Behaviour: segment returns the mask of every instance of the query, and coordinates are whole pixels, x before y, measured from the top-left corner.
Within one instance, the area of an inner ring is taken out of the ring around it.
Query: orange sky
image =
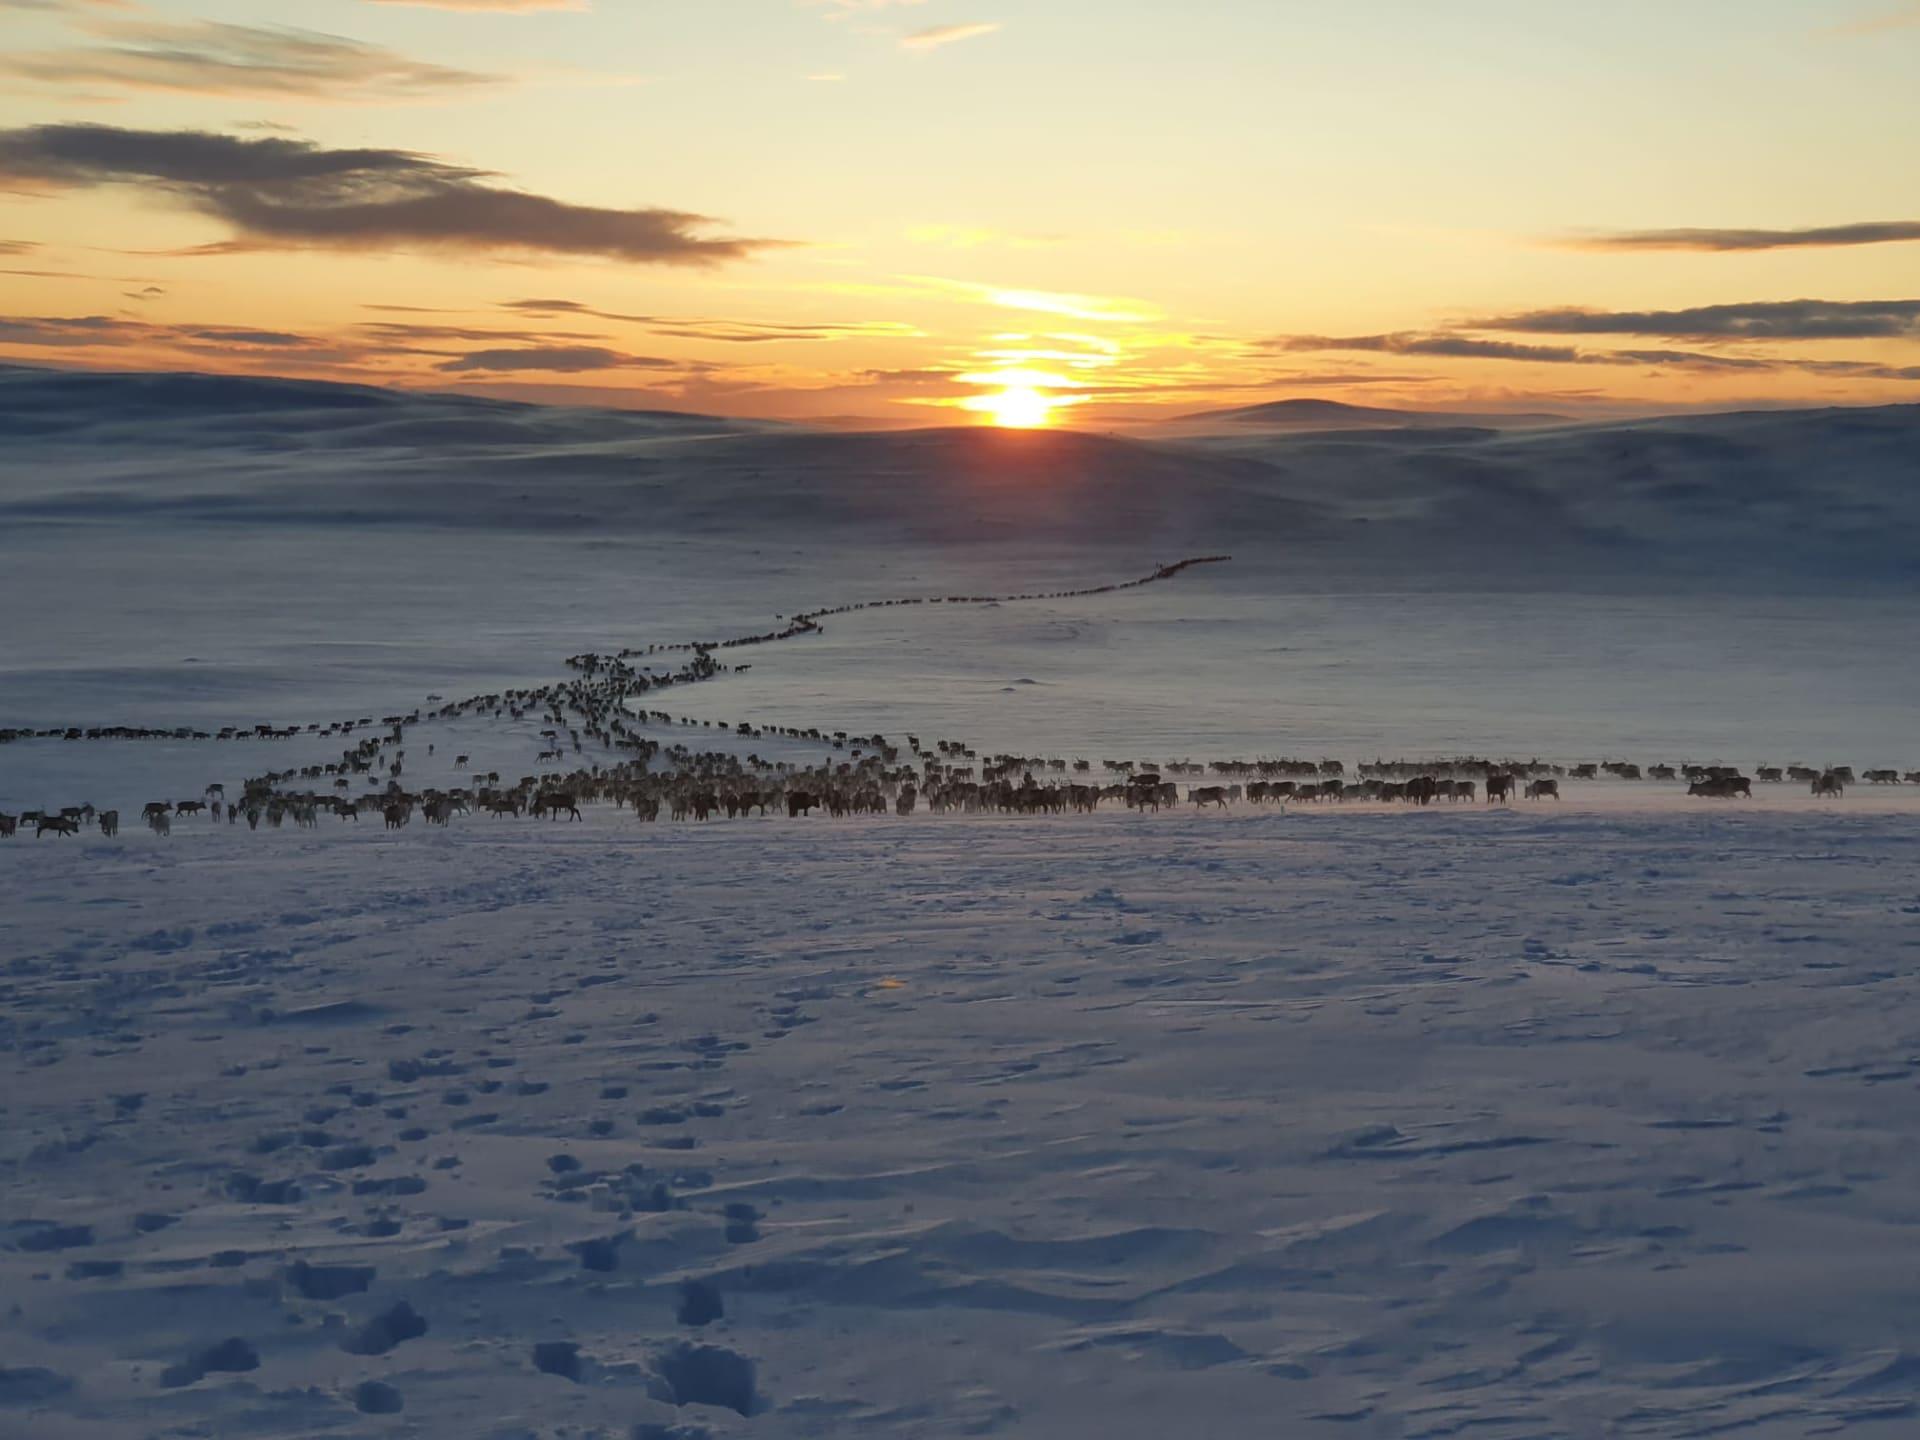
[[[1603,8],[1525,0],[1363,0],[1335,9],[1303,0],[981,0],[310,0],[298,9],[242,0],[0,0],[0,358],[38,364],[268,373],[512,396],[863,424],[1010,420],[1102,425],[1305,394],[1357,403],[1594,414],[1754,404],[1881,403],[1920,398],[1920,204],[1910,192],[1920,141],[1920,7],[1845,0],[1620,0]]]

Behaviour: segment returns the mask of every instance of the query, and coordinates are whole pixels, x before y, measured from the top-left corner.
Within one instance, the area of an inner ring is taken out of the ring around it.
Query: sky
[[[1623,415],[1682,409],[1920,401],[1920,5],[1896,0],[1344,0],[281,0],[0,0],[0,360],[102,369],[190,369],[851,425],[1042,423],[1099,427],[1298,397],[1420,409]]]

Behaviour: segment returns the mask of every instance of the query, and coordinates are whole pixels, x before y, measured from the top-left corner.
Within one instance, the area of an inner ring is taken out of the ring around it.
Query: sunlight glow
[[[969,398],[965,407],[986,414],[993,425],[1001,428],[1028,429],[1045,427],[1051,423],[1058,401],[1030,387],[1014,386],[995,394]]]

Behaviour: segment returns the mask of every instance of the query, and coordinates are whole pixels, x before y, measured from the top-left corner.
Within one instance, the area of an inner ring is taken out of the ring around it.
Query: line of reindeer
[[[376,811],[390,829],[404,828],[418,812],[433,825],[480,807],[495,815],[578,815],[576,795],[599,798],[603,766],[552,782],[529,776],[504,789],[496,771],[478,787],[408,791],[403,785],[410,727],[463,719],[546,720],[536,763],[563,763],[591,742],[631,757],[606,774],[635,771],[647,780],[628,789],[642,818],[707,818],[783,808],[791,815],[929,811],[1088,812],[1110,801],[1153,812],[1181,803],[1178,787],[1163,776],[1224,779],[1230,783],[1190,785],[1184,799],[1195,806],[1222,808],[1237,803],[1404,802],[1418,806],[1474,800],[1483,787],[1487,802],[1559,799],[1561,779],[1688,780],[1690,794],[1713,797],[1751,796],[1752,781],[1731,767],[1595,762],[1571,766],[1464,758],[1438,765],[1406,760],[1361,762],[1352,781],[1341,760],[1173,761],[1161,766],[1117,758],[1098,763],[1115,781],[1093,784],[1094,761],[997,755],[975,768],[978,751],[958,741],[907,742],[922,770],[893,770],[901,753],[883,737],[790,726],[696,720],[634,706],[657,689],[715,678],[727,671],[709,653],[715,648],[768,642],[815,630],[824,615],[921,601],[870,601],[802,614],[785,631],[653,650],[691,649],[695,656],[677,671],[658,672],[628,663],[638,651],[567,657],[576,678],[544,686],[500,691],[380,719],[363,716],[326,725],[230,727],[217,732],[123,726],[0,731],[0,743],[20,739],[291,739],[299,735],[358,737],[336,762],[277,772],[249,781],[242,799],[224,810],[228,824],[313,827],[328,812],[346,821]],[[811,741],[852,755],[840,768],[775,766],[747,756],[751,779],[708,784],[715,766],[740,765],[733,757],[676,746],[666,754],[679,769],[672,779],[649,773],[662,746],[638,730],[655,725],[717,729],[739,737]],[[119,814],[88,805],[0,818],[0,838],[30,824],[37,834],[74,835],[90,819],[115,835]],[[1132,581],[1080,590],[1015,595],[945,597],[952,604],[1099,594],[1149,584],[1228,557],[1209,555],[1179,562]],[[1806,781],[1815,795],[1838,797],[1855,778],[1850,767],[1758,767],[1760,782]],[[173,818],[204,812],[221,819],[225,788],[214,784],[200,800],[148,802],[142,820],[158,834],[169,834]],[[1920,783],[1920,771],[1866,770],[1870,784]],[[355,776],[380,789],[356,799],[349,796]],[[331,780],[331,795],[285,782]]]
[[[959,741],[907,739],[906,753],[884,738],[740,727],[740,733],[808,735],[852,752],[848,759],[809,765],[627,738],[636,758],[503,781],[497,770],[476,776],[474,785],[413,790],[401,785],[405,750],[387,748],[394,735],[361,741],[337,762],[276,772],[249,780],[232,803],[218,782],[197,799],[147,802],[141,820],[158,835],[170,835],[173,819],[201,815],[233,825],[316,828],[325,815],[352,822],[376,814],[389,830],[405,829],[417,817],[439,827],[476,812],[496,818],[582,819],[582,804],[613,803],[646,822],[776,815],[842,817],[873,814],[1092,814],[1106,804],[1150,814],[1183,806],[1220,810],[1236,805],[1380,803],[1415,805],[1560,800],[1563,778],[1687,780],[1690,795],[1716,798],[1751,797],[1753,780],[1729,766],[1646,767],[1616,761],[1574,766],[1464,758],[1438,766],[1411,761],[1363,761],[1351,777],[1340,760],[1179,761],[1160,766],[1115,758],[1098,762],[1109,779],[1093,782],[1094,761],[1000,754],[985,758]],[[119,812],[82,805],[0,818],[0,837],[31,825],[37,835],[73,836],[91,821],[107,836],[118,834]],[[1840,797],[1856,777],[1851,767],[1794,767],[1758,767],[1762,783],[1803,780],[1815,796]],[[288,784],[332,775],[335,788],[350,789],[353,773],[385,788],[358,798]],[[563,735],[582,752],[578,729],[543,730],[541,761],[563,759]],[[1863,778],[1874,784],[1920,783],[1920,772],[1868,771]],[[1181,786],[1166,776],[1211,777],[1293,776]],[[648,712],[648,722],[675,723],[665,712]],[[619,739],[614,730],[594,730],[594,739]],[[455,755],[455,769],[469,768],[469,756]]]

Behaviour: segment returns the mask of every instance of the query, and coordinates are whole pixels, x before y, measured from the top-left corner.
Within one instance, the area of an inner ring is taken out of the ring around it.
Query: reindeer
[[[1490,805],[1498,802],[1511,803],[1516,778],[1510,773],[1489,773],[1485,780],[1486,803]]]
[[[1558,802],[1561,798],[1557,779],[1546,778],[1530,781],[1526,787],[1526,798],[1533,802],[1545,798],[1553,798]]]
[[[73,836],[79,834],[79,821],[63,816],[42,815],[36,826],[36,839],[50,831],[60,836]]]
[[[1829,770],[1820,774],[1810,782],[1810,793],[1817,798],[1843,798],[1845,783],[1837,772]]]
[[[149,812],[145,816],[146,823],[156,836],[169,836],[171,832],[171,816],[165,808],[155,809],[149,806]]]
[[[0,813],[0,838],[11,838],[16,835],[20,821],[19,817]]]
[[[1715,798],[1732,798],[1737,795],[1743,795],[1747,798],[1752,798],[1750,782],[1743,776],[1715,776],[1689,784],[1688,796]]]
[[[117,836],[119,828],[119,812],[115,809],[100,812],[97,818],[100,831],[104,837],[111,838]]]

